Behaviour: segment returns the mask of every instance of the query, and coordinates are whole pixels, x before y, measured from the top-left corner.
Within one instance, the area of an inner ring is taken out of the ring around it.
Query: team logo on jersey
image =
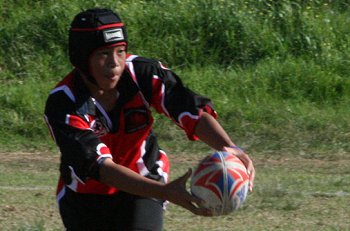
[[[149,122],[150,122],[147,109],[143,108],[134,108],[130,109],[127,109],[125,112],[125,131],[126,133],[130,133],[135,132],[148,126]]]
[[[106,43],[111,42],[121,41],[124,40],[124,36],[123,33],[122,28],[118,28],[116,29],[112,29],[103,31],[104,40]]]
[[[90,126],[93,131],[96,135],[100,137],[101,136],[105,135],[109,132],[108,131],[104,125],[99,119],[95,119],[94,122],[93,120]]]

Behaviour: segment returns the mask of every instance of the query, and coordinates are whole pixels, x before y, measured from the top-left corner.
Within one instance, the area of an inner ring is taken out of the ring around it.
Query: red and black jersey
[[[185,131],[189,139],[196,140],[194,133],[195,125],[204,110],[217,118],[209,99],[199,95],[184,86],[178,76],[170,70],[164,67],[157,61],[132,55],[128,55],[126,62],[126,67],[116,89],[117,100],[113,109],[107,112],[102,107],[90,94],[83,80],[78,71],[74,70],[61,81],[51,92],[46,103],[45,118],[54,139],[61,152],[60,177],[57,194],[65,185],[76,192],[95,194],[115,194],[119,189],[99,183],[99,163],[106,158],[112,158],[115,163],[125,166],[142,175],[160,181],[168,181],[169,165],[167,156],[158,146],[156,138],[152,132],[153,117],[150,110],[151,106],[159,113],[163,114],[170,118]]]

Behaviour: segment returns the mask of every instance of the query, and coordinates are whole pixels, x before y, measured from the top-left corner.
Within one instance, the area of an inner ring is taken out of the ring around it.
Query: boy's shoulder
[[[130,62],[131,62],[137,65],[154,65],[159,66],[159,62],[160,63],[158,60],[141,56],[137,55],[128,54],[127,60],[125,61]]]

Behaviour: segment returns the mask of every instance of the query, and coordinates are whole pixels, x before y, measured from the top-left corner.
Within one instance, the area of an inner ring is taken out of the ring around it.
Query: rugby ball
[[[206,156],[198,165],[191,178],[191,193],[195,196],[203,199],[205,203],[203,206],[210,209],[214,216],[225,215],[240,208],[246,199],[248,192],[249,179],[246,168],[239,158],[234,155],[222,151],[218,151],[213,154]]]

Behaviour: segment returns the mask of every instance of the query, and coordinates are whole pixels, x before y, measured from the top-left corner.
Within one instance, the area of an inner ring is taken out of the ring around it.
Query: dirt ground
[[[334,227],[326,230],[343,230],[332,228],[336,227],[343,228],[347,226],[348,207],[343,203],[350,197],[350,193],[347,188],[350,184],[349,180],[350,172],[350,154],[339,152],[331,155],[314,158],[310,158],[300,155],[274,155],[270,153],[256,155],[252,155],[257,173],[256,187],[257,191],[250,199],[247,208],[238,215],[245,219],[252,214],[256,214],[255,218],[250,221],[252,230],[262,230],[268,227],[262,222],[267,219],[271,219],[271,227],[285,227],[296,222],[301,227],[320,227],[319,231],[326,227]],[[14,179],[0,179],[0,230],[58,230],[62,228],[55,199],[55,187],[58,174],[59,158],[59,153],[45,152],[16,152],[10,153],[0,152],[0,174],[6,178],[14,175]],[[342,185],[337,186],[340,190],[335,193],[317,192],[311,194],[305,193],[301,195],[297,192],[286,191],[287,195],[282,195],[278,188],[274,189],[265,188],[260,184],[267,182],[273,186],[276,176],[269,174],[270,169],[277,169],[276,174],[281,169],[285,169],[298,172],[307,175],[314,176],[334,174],[336,176],[344,176],[343,180],[333,183]],[[184,173],[187,168],[195,166],[204,156],[192,155],[185,153],[176,153],[169,156],[172,167],[172,179]],[[180,210],[175,206],[171,206],[167,216],[166,225],[169,230],[178,230],[178,225],[191,218],[186,211]],[[201,225],[208,227],[216,223],[196,218],[197,222],[188,221],[188,225],[194,223],[197,228]],[[46,182],[36,182],[36,177],[45,177]],[[289,220],[292,213],[298,221]],[[320,200],[325,204],[320,211]],[[221,224],[230,228],[230,222]],[[271,178],[263,180],[261,176]],[[173,217],[168,215],[173,213],[177,215]],[[188,230],[198,230],[194,227]],[[275,200],[282,201],[276,204]],[[37,227],[43,227],[43,229],[37,229]],[[22,184],[15,181],[24,182]],[[34,224],[35,229],[31,228]],[[231,230],[227,228],[222,230]]]

